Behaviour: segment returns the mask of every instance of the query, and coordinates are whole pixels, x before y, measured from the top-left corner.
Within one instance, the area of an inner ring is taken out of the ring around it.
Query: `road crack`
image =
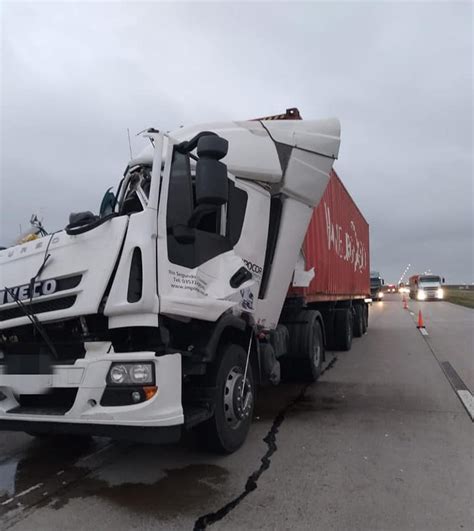
[[[253,472],[247,479],[244,489],[240,494],[217,511],[206,514],[198,518],[194,525],[194,531],[200,531],[204,530],[209,526],[222,519],[234,509],[252,492],[257,489],[260,476],[271,466],[271,457],[278,449],[276,442],[279,430],[288,412],[299,402],[304,399],[307,389],[311,386],[311,382],[303,386],[300,392],[279,411],[275,417],[269,431],[263,440],[267,445],[267,450],[261,459],[261,463],[258,469]],[[326,372],[332,368],[337,360],[335,355],[325,368],[321,371],[321,376]]]

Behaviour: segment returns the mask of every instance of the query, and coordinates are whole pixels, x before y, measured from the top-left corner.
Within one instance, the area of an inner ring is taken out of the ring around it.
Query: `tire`
[[[357,304],[354,308],[353,317],[354,321],[353,328],[353,336],[357,338],[362,336],[364,332],[364,323],[363,310],[361,305]]]
[[[255,396],[255,386],[250,361],[247,368],[246,384],[242,401],[242,385],[247,353],[239,344],[224,344],[219,350],[218,357],[210,372],[208,384],[216,388],[215,414],[207,421],[197,427],[198,436],[203,446],[214,452],[222,454],[231,454],[241,447],[247,436],[252,419]],[[246,403],[245,408],[241,407],[242,402]]]
[[[350,308],[346,309],[342,309],[336,312],[335,325],[335,333],[337,345],[337,349],[343,351],[348,351],[351,349],[353,336],[353,323],[352,312]]]
[[[290,336],[289,345],[289,354],[282,359],[282,374],[285,379],[290,379],[294,381],[315,382],[317,381],[321,373],[324,356],[324,347],[323,334],[319,318],[319,312],[312,310],[302,310],[293,316],[296,324],[287,324]]]
[[[369,305],[365,303],[363,306],[363,332],[364,334],[367,333],[369,322]]]

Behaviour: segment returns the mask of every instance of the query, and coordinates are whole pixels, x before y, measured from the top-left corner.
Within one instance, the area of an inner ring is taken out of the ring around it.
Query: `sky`
[[[136,154],[144,144],[135,134],[151,126],[165,131],[192,123],[245,119],[284,112],[287,107],[298,107],[304,119],[339,117],[342,128],[341,150],[335,168],[370,225],[371,268],[381,272],[387,282],[397,282],[409,262],[408,275],[430,270],[445,277],[448,283],[474,282],[473,158],[473,88],[472,84],[473,10],[471,3],[348,2],[312,3],[152,3],[81,2],[1,2],[0,246],[10,244],[35,211],[50,231],[66,226],[70,211],[98,210],[103,191],[117,184],[129,158],[127,127],[132,135],[132,148]]]

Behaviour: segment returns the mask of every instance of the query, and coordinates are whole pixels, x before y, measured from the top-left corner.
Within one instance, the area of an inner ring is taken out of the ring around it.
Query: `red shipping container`
[[[291,288],[289,295],[303,295],[308,302],[339,300],[369,297],[370,293],[369,240],[369,225],[361,213],[336,173],[332,171],[328,185],[319,204],[315,209],[306,235],[303,247],[307,270],[314,267],[315,275],[308,288]]]

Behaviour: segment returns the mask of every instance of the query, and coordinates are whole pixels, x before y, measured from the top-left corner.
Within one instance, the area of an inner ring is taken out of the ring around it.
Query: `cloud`
[[[437,271],[452,281],[473,279],[472,96],[472,6],[468,4],[428,3],[259,3],[191,4],[141,3],[4,3],[2,21],[0,243],[14,239],[21,223],[24,229],[32,212],[43,214],[46,227],[52,230],[65,226],[69,212],[97,208],[104,190],[118,182],[128,158],[127,127],[134,133],[152,125],[165,130],[193,122],[249,118],[283,111],[289,106],[299,106],[304,118],[338,116],[342,124],[342,140],[338,172],[371,225],[371,263],[389,281],[396,281],[408,262]],[[133,137],[133,149],[138,152],[140,140]]]

